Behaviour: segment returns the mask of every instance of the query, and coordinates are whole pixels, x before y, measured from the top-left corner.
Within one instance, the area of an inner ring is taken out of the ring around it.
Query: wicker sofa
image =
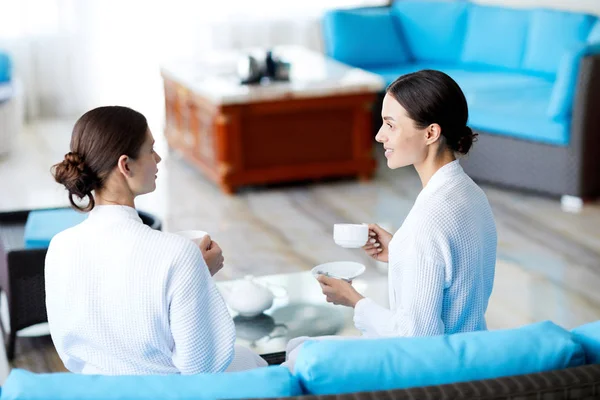
[[[515,9],[462,2],[401,0],[386,7],[333,10],[324,15],[323,36],[327,54],[340,61],[379,74],[389,83],[401,75],[423,69],[437,69],[446,72],[456,80],[465,92],[470,111],[469,125],[481,135],[472,152],[462,163],[467,173],[478,181],[553,196],[572,196],[585,199],[600,197],[600,115],[597,111],[600,101],[600,21],[596,16],[541,8]]]
[[[185,400],[236,398],[325,399],[369,399],[373,398],[412,399],[600,399],[600,320],[569,331],[548,321],[511,329],[418,338],[397,338],[307,341],[301,349],[292,373],[284,366],[271,366],[243,372],[189,375],[121,376],[86,375],[66,373],[36,374],[18,369],[12,370],[2,389],[0,400],[25,399],[81,400],[92,399],[124,399],[135,400],[161,398]]]
[[[542,399],[547,400],[572,400],[581,399],[591,400],[600,398],[600,365],[596,364],[554,371],[500,378],[450,384],[394,390],[365,392],[336,395],[315,395],[292,397],[281,397],[276,400],[292,399],[313,400],[373,400],[378,399],[401,400],[534,400]]]

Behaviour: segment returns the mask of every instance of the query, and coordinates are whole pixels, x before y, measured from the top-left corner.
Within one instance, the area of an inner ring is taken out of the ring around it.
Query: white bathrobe
[[[496,225],[488,200],[484,193],[463,170],[458,159],[440,168],[431,178],[416,200],[409,214],[389,244],[389,307],[384,307],[367,298],[361,299],[356,305],[354,312],[355,327],[362,332],[361,338],[400,336],[406,337],[439,335],[482,330],[487,329],[485,316],[494,281],[497,243]],[[303,337],[290,341],[287,348],[288,358],[286,364],[292,368],[300,345],[309,338]],[[316,340],[334,339],[331,337],[321,337]]]
[[[197,246],[183,237],[154,230],[143,224],[134,208],[117,205],[95,206],[85,221],[56,235],[50,243],[45,263],[46,301],[51,336],[60,357],[68,370],[75,373],[117,375],[217,372],[244,369],[267,365],[257,355],[246,349],[234,349],[235,331],[232,319]]]

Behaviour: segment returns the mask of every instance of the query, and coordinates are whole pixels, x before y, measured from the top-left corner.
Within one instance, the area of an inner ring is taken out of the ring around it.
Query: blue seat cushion
[[[0,50],[0,83],[3,83],[8,82],[11,80],[12,70],[12,65],[11,60],[8,54]]]
[[[572,332],[584,348],[586,355],[586,360],[588,364],[600,364],[600,320],[595,322],[589,323],[578,327],[572,330]]]
[[[547,116],[547,110],[552,88],[551,84],[544,85],[532,85],[519,88],[512,87],[473,91],[467,91],[466,95],[469,106],[469,125],[476,130],[492,134],[512,137],[519,139],[559,146],[568,146],[570,137],[570,120],[555,121]]]
[[[550,322],[546,321],[514,329],[463,333],[430,337],[340,340],[306,342],[300,350],[295,364],[295,373],[305,390],[312,394],[332,394],[395,389],[452,383],[547,371],[583,365],[585,361],[585,354],[581,346],[570,332]]]
[[[475,64],[514,69],[520,69],[525,46],[530,16],[530,12],[524,10],[478,5],[472,4],[469,10],[467,23],[466,36],[461,59],[463,63]]]
[[[530,71],[555,75],[558,71],[562,56],[567,51],[578,44],[585,43],[595,20],[594,16],[583,14],[566,12],[557,10],[537,9],[532,12],[523,64],[523,68]]]
[[[5,382],[2,393],[2,400],[47,400],[126,399],[130,400],[153,399],[208,400],[227,398],[234,399],[243,398],[287,397],[302,394],[297,380],[292,376],[286,367],[274,366],[247,371],[227,373],[187,375],[116,376],[88,375],[64,373],[38,374],[19,369],[13,369]]]
[[[35,210],[30,212],[26,222],[24,236],[24,246],[26,249],[43,248],[47,248],[52,238],[58,233],[62,231],[78,224],[87,218],[87,214],[79,212],[69,208],[63,209]]]
[[[350,10],[336,10],[327,12],[324,17],[323,24],[323,32],[327,55],[339,61],[357,67],[365,67],[375,65],[391,65],[406,62],[410,57],[410,53],[401,39],[395,21],[389,10],[385,8],[365,8]]]
[[[436,69],[445,72],[457,82],[465,94],[469,108],[469,125],[473,128],[487,133],[501,135],[548,144],[565,146],[569,144],[570,133],[570,119],[555,120],[549,117],[547,111],[553,88],[553,82],[545,77],[533,75],[496,68],[472,66],[468,67],[444,64],[427,63],[405,64],[393,67],[368,68],[369,70],[382,76],[388,84],[401,75],[423,69]]]
[[[422,1],[406,0],[393,2],[392,7],[393,12],[400,23],[400,30],[402,35],[409,47],[414,61],[457,62],[460,58],[465,35],[467,16],[467,10],[470,4],[465,2],[431,1]]]

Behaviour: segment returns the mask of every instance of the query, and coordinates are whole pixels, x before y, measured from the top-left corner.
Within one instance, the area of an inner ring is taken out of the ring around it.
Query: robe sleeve
[[[403,272],[403,282],[392,282],[398,293],[402,293],[403,304],[393,311],[379,305],[372,300],[367,298],[361,300],[355,305],[354,322],[356,327],[366,336],[425,336],[440,335],[444,333],[445,329],[442,317],[442,313],[445,284],[445,267],[442,262],[429,256],[424,249],[417,245],[410,245],[402,250],[403,266],[410,266]]]
[[[174,342],[172,357],[173,364],[183,374],[211,373],[225,371],[234,356],[235,329],[233,321],[228,311],[225,303],[210,274],[201,252],[191,241],[172,267],[169,282],[169,323]]]

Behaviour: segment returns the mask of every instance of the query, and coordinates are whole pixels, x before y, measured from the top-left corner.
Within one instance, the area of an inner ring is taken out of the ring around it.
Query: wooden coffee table
[[[350,67],[301,47],[286,46],[273,49],[275,55],[291,63],[290,82],[278,82],[254,85],[241,85],[236,73],[236,61],[243,55],[239,52],[207,54],[200,59],[182,61],[165,64],[161,71],[164,83],[166,110],[165,134],[170,147],[180,152],[186,160],[196,166],[227,193],[233,193],[236,188],[244,185],[274,183],[339,176],[357,176],[364,179],[370,178],[377,166],[373,155],[372,108],[377,96],[384,88],[384,82],[379,76],[360,69]]]
[[[305,336],[309,337],[335,335],[342,336],[360,336],[360,332],[354,327],[352,308],[327,303],[319,284],[309,271],[287,274],[269,275],[255,278],[257,282],[270,288],[276,296],[272,307],[259,316],[253,317],[241,317],[233,309],[229,309],[236,327],[236,343],[248,347],[263,357],[271,364],[279,364],[285,360],[285,351],[288,341],[296,337]],[[389,306],[387,276],[379,275],[368,280],[359,278],[353,282],[354,287],[365,296],[384,306]],[[224,281],[216,283],[226,299],[229,291],[235,281]]]

